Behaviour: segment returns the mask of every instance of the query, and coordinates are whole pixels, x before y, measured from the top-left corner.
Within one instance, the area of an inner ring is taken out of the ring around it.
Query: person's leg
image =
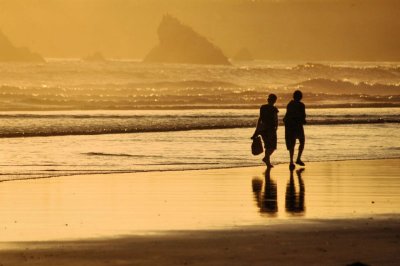
[[[302,128],[301,128],[299,136],[299,140],[300,144],[299,146],[297,158],[296,163],[302,166],[305,166],[304,162],[302,162],[301,157],[304,149],[305,143],[304,129]]]
[[[273,167],[270,161],[270,157],[276,148],[276,132],[274,135],[274,132],[264,132],[266,133],[262,134],[262,138],[264,143],[265,152],[265,156],[262,160],[267,166],[268,167]]]
[[[268,138],[266,133],[264,132],[265,133],[261,134],[262,139],[263,139],[265,154],[264,158],[262,160],[267,166],[270,162],[270,156],[268,148]]]
[[[289,152],[290,160],[289,169],[292,170],[295,168],[294,162],[293,161],[295,144],[296,140],[294,134],[293,129],[287,126],[285,126],[285,140],[287,149]]]
[[[303,152],[305,143],[304,139],[300,139],[300,143],[298,151],[297,160],[297,161],[301,161],[301,157]]]
[[[277,147],[277,134],[276,130],[271,130],[268,135],[269,136],[268,139],[269,139],[267,153],[268,151],[268,162],[267,166],[270,168],[273,167],[273,166],[270,161],[270,157],[276,149]]]
[[[274,151],[274,149],[272,148],[268,148],[267,150],[266,148],[265,155],[265,156],[263,160],[266,164],[269,167],[273,167],[273,166],[270,161],[270,157]]]

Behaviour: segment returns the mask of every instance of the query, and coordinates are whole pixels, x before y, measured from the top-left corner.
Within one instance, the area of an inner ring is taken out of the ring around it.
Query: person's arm
[[[274,127],[276,131],[278,128],[278,122],[279,124],[278,119],[278,112],[279,112],[277,108],[276,111],[274,115]]]
[[[291,108],[292,110],[291,106],[291,102],[290,101],[287,105],[286,110],[286,112],[284,116],[283,121],[285,125],[288,123],[290,123],[291,117],[291,111],[292,113]]]
[[[261,117],[259,117],[257,123],[255,131],[252,137],[250,138],[253,138],[259,135],[259,130],[261,122]]]
[[[306,117],[305,106],[303,103],[302,108],[302,120],[303,124],[304,124],[308,123],[306,121]]]

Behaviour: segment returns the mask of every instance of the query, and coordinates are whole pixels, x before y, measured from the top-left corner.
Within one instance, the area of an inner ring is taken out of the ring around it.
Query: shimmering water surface
[[[257,118],[257,110],[197,110],[193,111],[175,111],[169,114],[145,111],[122,113],[93,112],[67,113],[42,113],[9,115],[6,119],[11,121],[0,130],[3,134],[25,130],[43,134],[36,137],[0,137],[0,159],[1,171],[0,180],[7,180],[90,173],[103,173],[224,168],[261,165],[262,155],[255,157],[250,154],[250,137],[255,129],[242,125],[238,128],[232,128],[232,121],[246,121],[254,125]],[[323,161],[359,159],[400,158],[399,123],[372,123],[368,120],[398,120],[400,108],[371,108],[369,109],[323,109],[309,110],[309,123],[306,127],[306,146],[304,154],[304,161]],[[276,164],[288,162],[288,155],[284,142],[284,126],[278,129],[278,149],[272,156],[272,162]],[[96,128],[111,129],[119,125],[124,127],[134,120],[141,129],[134,133],[104,134],[101,130],[93,132]],[[152,128],[165,124],[165,131]],[[56,136],[60,134],[80,133],[85,135],[76,135]],[[205,128],[211,127],[216,129],[197,130],[199,125]],[[179,123],[179,130],[174,128]]]
[[[5,182],[0,184],[0,241],[40,241],[66,239],[83,239],[97,237],[111,237],[141,234],[170,233],[177,231],[227,229],[238,228],[245,231],[246,226],[270,225],[291,223],[301,228],[301,222],[316,222],[322,219],[377,219],[399,215],[400,198],[398,192],[400,188],[400,180],[398,176],[400,164],[398,159],[390,160],[353,161],[309,163],[303,171],[295,171],[291,174],[286,165],[275,166],[269,174],[265,176],[265,167],[221,169],[202,171],[183,171],[164,173],[160,172],[113,175],[96,175],[40,179],[28,181]],[[270,227],[274,230],[278,227]]]
[[[318,63],[296,62],[271,62],[267,61],[235,62],[230,66],[174,64],[147,64],[130,61],[84,62],[77,60],[54,60],[48,59],[46,63],[0,63],[0,110],[92,110],[105,109],[110,110],[204,108],[245,108],[254,107],[264,102],[268,92],[277,93],[282,101],[276,104],[283,106],[287,103],[294,88],[301,88],[306,95],[310,105],[319,106],[335,105],[354,106],[400,106],[400,67],[398,62],[323,62]]]
[[[307,141],[304,159],[310,161],[386,158],[399,157],[398,135],[400,119],[400,97],[400,70],[398,62],[272,62],[266,61],[236,62],[228,66],[173,64],[148,64],[132,61],[84,62],[80,60],[48,59],[43,63],[0,63],[0,181],[88,173],[136,172],[142,171],[202,169],[260,165],[260,159],[249,155],[250,137],[257,119],[259,105],[265,103],[267,94],[273,92],[278,95],[277,105],[280,109],[280,122],[294,88],[300,88],[304,93],[304,101],[307,106]],[[276,164],[288,161],[283,141],[283,126],[279,130],[279,148],[272,158]]]

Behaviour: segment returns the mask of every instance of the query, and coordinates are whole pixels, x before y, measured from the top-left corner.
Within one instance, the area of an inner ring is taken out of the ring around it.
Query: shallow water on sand
[[[41,137],[19,138],[0,138],[0,146],[2,150],[0,154],[0,181],[33,178],[49,177],[78,174],[109,173],[178,170],[187,170],[237,167],[262,165],[261,159],[263,155],[252,156],[250,152],[251,137],[254,129],[250,128],[233,129],[195,130],[185,131],[98,135]],[[400,124],[396,123],[383,124],[319,125],[306,125],[306,147],[304,153],[304,161],[326,161],[356,159],[400,158],[400,140],[398,136]],[[288,154],[284,142],[284,128],[280,127],[278,131],[278,148],[272,157],[272,162],[276,164],[288,162]]]
[[[19,241],[67,239],[79,239],[95,237],[108,237],[121,235],[161,233],[186,230],[204,230],[238,228],[245,226],[269,225],[283,223],[311,222],[315,219],[380,218],[384,215],[398,215],[400,211],[400,198],[398,192],[400,188],[400,160],[355,161],[309,163],[303,172],[295,171],[292,177],[286,165],[276,166],[266,178],[264,167],[225,169],[201,171],[141,173],[118,175],[99,175],[68,177],[2,183],[0,187],[0,241]]]

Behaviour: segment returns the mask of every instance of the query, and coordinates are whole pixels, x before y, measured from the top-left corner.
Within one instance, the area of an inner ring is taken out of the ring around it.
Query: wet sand
[[[258,167],[196,171],[77,176],[0,183],[0,265],[229,265],[344,265],[359,261],[372,265],[399,265],[400,259],[400,159],[309,163],[303,171],[295,171],[291,174],[286,165],[278,165],[265,175],[265,167]]]

